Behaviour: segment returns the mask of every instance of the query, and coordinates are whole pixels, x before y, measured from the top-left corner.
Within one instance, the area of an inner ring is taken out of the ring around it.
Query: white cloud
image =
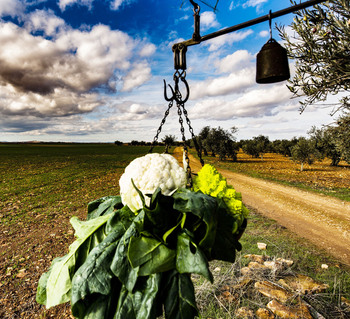
[[[135,1],[136,0],[112,0],[111,3],[111,9],[114,10],[118,10],[122,4],[129,4]]]
[[[83,31],[70,29],[51,13],[37,11],[28,17],[27,28],[33,31],[45,29],[48,34],[60,26],[61,30],[51,41],[40,36],[33,36],[28,30],[19,27],[12,23],[0,23],[0,86],[2,104],[0,112],[4,114],[29,114],[37,116],[63,116],[74,114],[90,112],[103,102],[96,93],[90,91],[100,88],[115,90],[116,86],[115,72],[119,73],[119,77],[124,77],[123,90],[128,91],[141,85],[151,77],[151,69],[146,62],[130,62],[140,54],[145,55],[149,54],[155,49],[153,45],[144,41],[140,44],[121,31],[113,30],[104,25],[98,25],[89,30]],[[46,16],[46,23],[40,24],[39,21],[44,21]]]
[[[218,28],[220,25],[216,19],[216,15],[211,11],[206,11],[201,14],[201,20],[200,18],[201,28],[202,26],[203,30],[207,30],[211,28]]]
[[[236,71],[247,68],[248,67],[252,67],[252,61],[256,58],[246,50],[237,50],[232,54],[227,56],[216,63],[216,66],[221,73],[233,72]],[[255,65],[255,60],[254,63]]]
[[[150,43],[146,43],[142,48],[140,51],[139,55],[142,57],[147,57],[151,56],[155,53],[156,49],[156,46],[154,44]]]
[[[24,3],[18,0],[1,0],[0,3],[0,17],[2,16],[6,16],[8,15],[14,17],[22,14],[24,10],[25,6]]]
[[[270,31],[264,30],[260,32],[259,31],[259,36],[262,37],[267,37],[271,34],[268,32]]]
[[[151,70],[147,63],[139,63],[135,65],[134,65],[133,69],[123,78],[123,85],[122,90],[123,92],[127,91],[131,91],[132,89],[140,86],[146,82],[151,78]]]
[[[267,87],[268,88],[250,90],[235,99],[231,97],[223,99],[225,98],[206,99],[196,103],[194,107],[191,110],[191,114],[195,114],[195,118],[201,118],[219,120],[228,120],[237,117],[258,117],[264,115],[271,115],[273,110],[277,107],[289,102],[291,95],[285,84],[280,84]]]
[[[92,2],[95,0],[59,0],[58,3],[59,6],[62,11],[64,11],[65,10],[67,6],[71,6],[75,4],[83,6],[86,6],[91,8]]]
[[[252,7],[256,7],[256,10],[259,11],[261,7],[264,3],[268,2],[268,0],[249,0],[245,2],[242,6],[243,8]]]
[[[113,121],[138,121],[143,120],[150,119],[161,116],[161,107],[155,106],[151,106],[145,103],[134,102],[130,101],[126,101],[113,106],[117,109],[117,113],[111,117]]]
[[[197,99],[208,96],[214,96],[227,95],[235,93],[239,93],[251,86],[255,83],[255,69],[250,68],[246,68],[222,77],[218,77],[195,83],[191,85],[191,99]]]
[[[56,16],[51,10],[47,11],[43,10],[37,10],[27,15],[27,19],[25,24],[26,28],[29,32],[34,31],[43,31],[46,36],[52,36],[56,34],[59,30],[65,27],[65,23],[64,20]]]
[[[249,30],[239,32],[229,33],[205,42],[206,45],[209,45],[209,51],[215,51],[221,48],[222,46],[227,45],[231,45],[235,42],[239,42],[239,41],[243,40],[253,33],[252,29],[247,29]]]

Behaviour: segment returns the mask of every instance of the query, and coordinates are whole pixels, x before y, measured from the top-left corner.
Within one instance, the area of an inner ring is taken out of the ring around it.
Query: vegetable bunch
[[[37,293],[37,301],[49,307],[70,301],[73,315],[77,318],[88,318],[101,319],[112,318],[135,319],[155,318],[163,314],[168,318],[193,318],[199,314],[196,305],[194,289],[191,279],[191,273],[199,274],[212,282],[213,278],[208,265],[208,260],[217,259],[231,262],[235,261],[235,251],[242,248],[238,241],[246,226],[247,209],[243,206],[239,196],[213,166],[206,164],[195,179],[193,189],[178,188],[169,193],[158,186],[152,193],[146,194],[131,181],[142,203],[141,207],[133,211],[125,202],[121,196],[108,196],[89,203],[87,221],[80,221],[73,216],[71,223],[75,230],[76,240],[70,245],[68,255],[54,259],[49,270],[40,277]],[[126,195],[126,202],[131,197]]]

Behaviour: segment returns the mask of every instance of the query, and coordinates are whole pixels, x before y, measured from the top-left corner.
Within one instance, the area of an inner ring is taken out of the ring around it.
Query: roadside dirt
[[[320,195],[298,189],[232,172],[227,170],[219,169],[220,173],[225,176],[229,184],[242,194],[242,198],[245,205],[255,209],[263,215],[275,220],[281,225],[287,228],[299,236],[308,240],[320,247],[325,249],[339,260],[350,266],[350,203],[339,200],[335,198]],[[199,161],[190,155],[190,162],[193,173],[195,173],[201,168]],[[182,150],[175,150],[174,156],[182,161]]]

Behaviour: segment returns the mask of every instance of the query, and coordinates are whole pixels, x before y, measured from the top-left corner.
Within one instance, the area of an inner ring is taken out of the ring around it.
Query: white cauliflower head
[[[135,159],[126,167],[124,173],[119,180],[121,200],[123,204],[128,206],[131,210],[135,212],[142,207],[142,201],[137,191],[133,185],[131,179],[135,185],[143,194],[147,205],[150,205],[150,198],[145,194],[153,194],[155,190],[159,187],[163,195],[169,195],[175,191],[176,189],[186,187],[187,178],[185,170],[180,166],[175,158],[168,154],[151,153]]]

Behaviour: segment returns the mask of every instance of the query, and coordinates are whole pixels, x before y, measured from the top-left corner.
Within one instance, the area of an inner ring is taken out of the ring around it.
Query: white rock
[[[258,242],[257,244],[258,248],[258,249],[262,250],[266,250],[267,246],[267,244]]]

